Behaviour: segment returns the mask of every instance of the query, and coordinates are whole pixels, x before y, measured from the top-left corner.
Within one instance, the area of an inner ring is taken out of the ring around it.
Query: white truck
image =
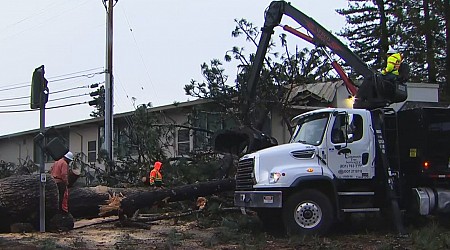
[[[321,46],[326,46],[342,58],[365,78],[358,90],[354,109],[328,108],[303,113],[294,118],[295,130],[289,144],[273,146],[270,139],[264,139],[264,135],[256,132],[245,138],[238,132],[234,140],[231,133],[216,137],[216,147],[222,143],[231,146],[231,142],[245,141],[256,146],[240,159],[237,168],[234,202],[236,206],[255,209],[264,223],[273,227],[281,222],[288,231],[304,234],[325,234],[336,220],[342,219],[345,213],[377,212],[382,210],[389,211],[400,234],[405,232],[402,221],[402,211],[413,212],[423,215],[450,211],[450,124],[450,111],[447,107],[416,106],[399,111],[388,108],[388,104],[405,101],[407,95],[404,83],[407,79],[408,70],[404,68],[396,82],[386,82],[324,28],[285,1],[273,1],[267,10],[262,34],[248,83],[248,92],[253,96],[273,28],[279,25],[282,15],[288,15],[308,30],[315,38],[301,37]],[[344,82],[350,82],[343,74]]]
[[[255,208],[265,223],[272,223],[278,220],[283,221],[287,229],[294,232],[321,234],[326,233],[334,221],[341,218],[345,213],[366,212],[377,212],[383,209],[393,210],[397,226],[404,233],[401,223],[399,209],[424,215],[440,212],[450,212],[450,147],[447,142],[450,138],[450,110],[446,108],[429,107],[417,108],[399,112],[378,110],[326,108],[305,113],[294,118],[297,125],[290,143],[271,147],[245,155],[239,160],[236,178],[235,206]]]

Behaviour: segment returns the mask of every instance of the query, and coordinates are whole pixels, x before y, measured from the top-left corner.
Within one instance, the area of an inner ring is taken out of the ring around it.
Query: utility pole
[[[102,0],[107,12],[106,25],[106,62],[105,85],[105,120],[104,139],[105,137],[104,145],[107,152],[108,161],[112,163],[113,157],[113,139],[112,141],[113,133],[113,92],[114,88],[113,81],[113,20],[113,14],[114,0]],[[108,3],[106,6],[106,1]]]

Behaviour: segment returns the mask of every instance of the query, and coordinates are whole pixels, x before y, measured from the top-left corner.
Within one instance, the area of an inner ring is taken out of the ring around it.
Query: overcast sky
[[[185,95],[183,88],[192,79],[204,81],[199,68],[201,64],[215,58],[223,61],[225,52],[236,45],[245,46],[247,52],[255,52],[256,48],[240,39],[230,37],[235,25],[234,19],[244,18],[260,28],[264,22],[264,10],[271,4],[269,0],[119,0],[114,8],[113,68],[114,82],[114,114],[135,110],[133,104],[137,105],[151,102],[154,107],[194,99]],[[92,99],[88,94],[93,90],[86,87],[94,83],[104,82],[106,76],[100,73],[105,69],[106,37],[106,12],[101,0],[41,0],[37,1],[23,0],[3,1],[0,10],[0,100],[0,136],[39,128],[39,111],[21,112],[29,109],[30,80],[34,69],[45,64],[46,77],[49,82],[50,100],[47,104],[48,108],[86,102]],[[341,30],[345,23],[345,19],[336,13],[334,9],[346,7],[347,2],[342,0],[304,0],[291,2],[291,4],[320,23],[326,28],[334,32]],[[89,114],[94,110],[87,104],[46,110],[46,127],[89,118]],[[236,73],[236,64],[223,62],[231,84]],[[294,36],[291,43],[303,47],[309,45]],[[282,23],[294,26],[289,18],[284,17]],[[274,38],[283,30],[277,29]]]

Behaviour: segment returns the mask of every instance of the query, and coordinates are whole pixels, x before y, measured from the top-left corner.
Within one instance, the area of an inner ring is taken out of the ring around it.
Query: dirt
[[[150,229],[142,229],[126,227],[118,227],[117,218],[107,218],[112,221],[95,224],[103,219],[89,220],[80,220],[75,223],[76,228],[70,231],[54,233],[46,232],[16,233],[0,234],[0,249],[224,249],[352,249],[417,249],[410,235],[400,237],[393,231],[384,229],[373,231],[367,231],[373,229],[354,227],[349,229],[347,224],[326,237],[305,237],[295,236],[291,237],[275,232],[270,233],[259,231],[257,224],[251,225],[252,230],[243,229],[237,224],[230,220],[221,220],[220,225],[206,226],[201,220],[195,219],[188,221],[165,220],[154,222],[150,225]]]

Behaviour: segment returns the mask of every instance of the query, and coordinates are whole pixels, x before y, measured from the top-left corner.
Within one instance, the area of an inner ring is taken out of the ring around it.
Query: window
[[[215,132],[223,128],[222,125],[222,121],[219,113],[212,113],[204,111],[202,111],[198,113],[198,118],[196,126],[202,129],[209,131]],[[209,145],[211,138],[211,133],[210,133],[203,131],[194,131],[194,148],[197,149],[206,149]]]
[[[181,155],[186,154],[190,152],[190,140],[189,129],[182,128],[178,130],[177,137],[177,151],[178,155]]]
[[[325,129],[327,126],[329,115],[329,113],[322,112],[324,113],[318,113],[314,114],[306,115],[300,118],[297,122],[296,129],[291,139],[291,142],[296,142],[313,145],[317,146],[321,144]]]
[[[345,143],[345,135],[346,119],[347,115],[345,112],[344,114],[340,114],[336,116],[332,129],[331,138],[332,143]]]
[[[356,114],[349,114],[345,113],[337,115],[332,128],[331,139],[332,143],[345,143],[347,138],[347,142],[349,143],[360,140],[363,135],[363,120],[361,116]]]
[[[88,141],[88,162],[91,163],[96,161],[97,153],[96,148],[97,150],[97,143],[94,139],[94,141]]]
[[[356,114],[354,115],[349,115],[349,134],[352,135],[351,141],[357,141],[363,138],[363,120],[361,116]]]

